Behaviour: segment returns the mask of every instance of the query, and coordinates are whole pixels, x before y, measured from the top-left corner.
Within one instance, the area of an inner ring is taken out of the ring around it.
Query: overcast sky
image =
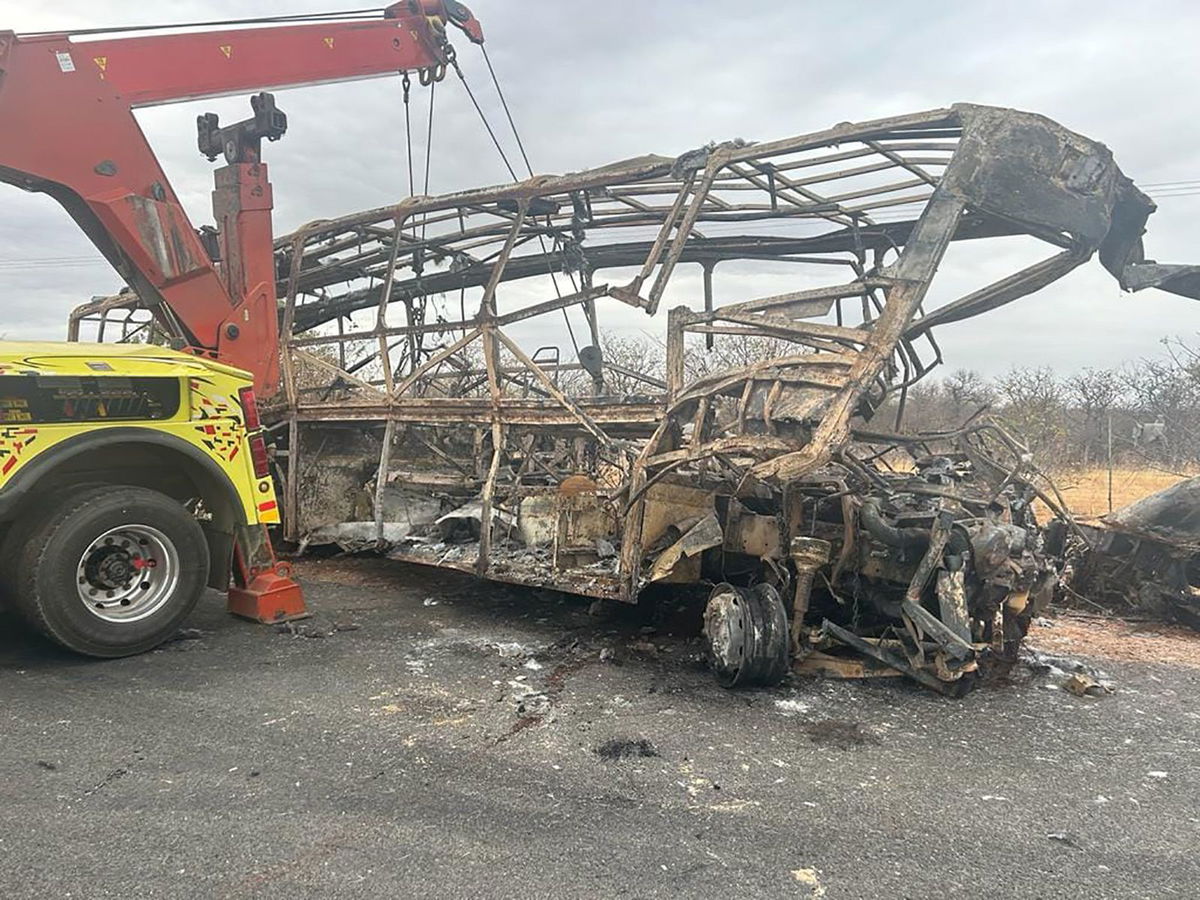
[[[1200,34],[1200,3],[1104,2],[919,4],[915,3],[676,0],[518,0],[473,0],[492,56],[537,171],[563,173],[649,152],[673,155],[707,142],[735,137],[764,141],[837,124],[965,102],[1012,106],[1042,113],[1112,148],[1122,169],[1140,184],[1200,181],[1200,121],[1191,110],[1200,84],[1200,60],[1188,35]],[[1047,289],[990,315],[938,331],[948,364],[999,374],[1014,365],[1107,366],[1159,352],[1161,337],[1200,333],[1200,303],[1153,290],[1124,296],[1096,261]],[[395,202],[407,187],[400,83],[382,80],[279,92],[278,103],[290,116],[289,134],[268,148],[280,234],[303,222]],[[7,338],[60,339],[69,309],[95,294],[111,293],[120,283],[61,209],[47,198],[0,185],[0,293],[6,305],[0,331]],[[129,0],[58,0],[53,4],[0,0],[0,27],[26,32],[333,10],[295,0],[194,0],[153,5]],[[145,110],[139,118],[196,225],[207,222],[212,167],[195,151],[195,115],[213,110],[230,122],[249,114],[245,97]],[[460,88],[449,81],[439,93],[431,189],[435,193],[505,181],[507,175]],[[1165,262],[1200,262],[1200,193],[1162,198],[1148,228],[1147,255]],[[973,270],[1008,274],[1021,251],[1002,246],[994,259],[948,258],[941,300],[978,283]],[[663,324],[610,300],[600,311],[616,330],[660,333]],[[464,68],[494,117],[499,115],[477,49],[458,39]],[[720,302],[761,294],[752,282],[740,287],[727,278],[719,284]]]

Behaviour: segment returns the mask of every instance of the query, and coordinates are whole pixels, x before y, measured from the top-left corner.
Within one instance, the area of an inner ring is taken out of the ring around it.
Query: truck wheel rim
[[[77,588],[79,599],[92,614],[108,622],[132,623],[153,615],[169,602],[177,587],[180,567],[178,553],[172,541],[158,529],[143,524],[130,524],[111,529],[92,541],[81,556],[77,568]]]

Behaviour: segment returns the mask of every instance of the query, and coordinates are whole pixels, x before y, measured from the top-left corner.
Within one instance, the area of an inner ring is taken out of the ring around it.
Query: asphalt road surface
[[[306,564],[306,589],[316,617],[293,633],[227,618],[216,595],[206,599],[179,640],[143,657],[97,664],[60,653],[0,617],[0,895],[7,897],[389,897],[540,897],[1045,898],[1193,898],[1200,895],[1200,714],[1200,669],[1159,663],[1097,662],[1117,686],[1113,696],[1078,698],[1056,688],[1056,677],[1022,669],[1012,683],[951,701],[889,679],[869,684],[803,679],[772,690],[733,694],[715,686],[684,626],[655,625],[632,613],[589,615],[587,601],[482,584],[465,577],[382,562]]]

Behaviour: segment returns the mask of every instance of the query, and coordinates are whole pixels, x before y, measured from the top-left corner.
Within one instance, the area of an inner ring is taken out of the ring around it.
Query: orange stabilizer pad
[[[300,585],[288,576],[288,567],[279,564],[274,570],[266,570],[255,575],[245,587],[230,587],[227,597],[228,611],[234,615],[264,624],[272,624],[306,618],[310,615],[306,608]]]

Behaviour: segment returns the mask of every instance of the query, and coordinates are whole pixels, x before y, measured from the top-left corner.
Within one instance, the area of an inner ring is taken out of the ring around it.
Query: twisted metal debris
[[[1096,255],[1125,290],[1156,288],[1200,297],[1200,269],[1145,260],[1140,237],[1154,205],[1116,166],[1108,149],[1039,115],[963,104],[764,143],[716,144],[677,158],[648,156],[578,173],[431,197],[310,224],[277,241],[285,392],[270,414],[279,439],[288,538],[382,547],[399,558],[462,569],[492,578],[632,602],[648,583],[716,584],[706,620],[715,666],[729,684],[778,678],[780,653],[795,666],[856,674],[903,672],[941,690],[956,690],[990,658],[1011,658],[1029,620],[1053,586],[1059,568],[1030,509],[1039,488],[1015,439],[984,423],[950,436],[880,434],[881,416],[899,432],[909,388],[942,360],[934,329],[1001,307],[1052,283]],[[1042,260],[930,310],[925,302],[948,246],[1018,235],[1047,246]],[[666,379],[603,357],[600,305],[656,314],[669,296],[687,300],[666,314]],[[689,381],[685,360],[721,342],[755,337],[783,340],[795,350]],[[787,268],[793,288],[717,305],[713,275],[729,272],[732,286],[754,284],[756,270]],[[127,296],[91,304],[76,313],[74,327],[97,321],[128,333],[140,326],[136,304]],[[547,334],[565,316],[574,350],[524,349]],[[612,391],[634,379],[637,393]]]

